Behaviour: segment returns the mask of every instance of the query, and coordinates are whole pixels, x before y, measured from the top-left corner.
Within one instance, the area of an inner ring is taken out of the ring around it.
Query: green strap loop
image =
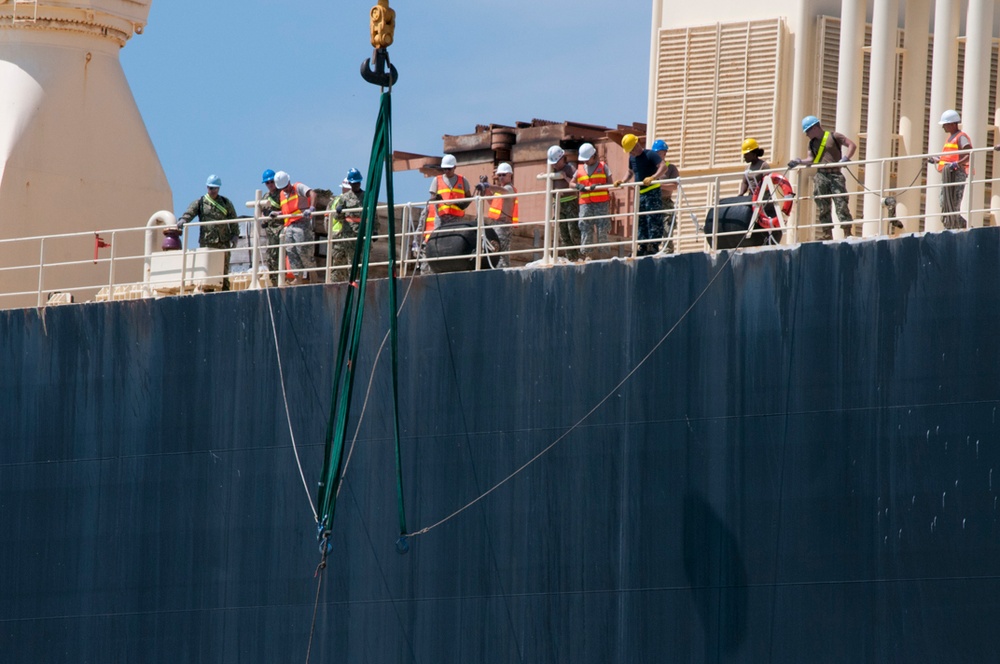
[[[374,225],[377,215],[378,198],[382,176],[385,170],[388,210],[394,210],[391,132],[391,98],[389,92],[383,92],[369,164],[369,187],[365,192],[358,237],[348,279],[353,286],[347,289],[335,364],[333,390],[325,439],[324,462],[318,492],[319,527],[321,532],[330,530],[334,521],[337,493],[342,479],[344,450],[362,327]],[[398,512],[400,535],[407,535],[403,496],[398,399],[398,373],[397,306],[395,268],[395,214],[388,214],[390,335]]]

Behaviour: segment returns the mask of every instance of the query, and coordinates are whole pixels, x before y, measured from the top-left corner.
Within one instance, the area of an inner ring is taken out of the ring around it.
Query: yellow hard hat
[[[760,149],[758,142],[753,138],[748,138],[743,141],[742,146],[742,154],[745,155],[750,152]]]
[[[638,138],[633,134],[630,133],[623,136],[621,143],[622,147],[626,152],[630,152],[635,147],[638,142]]]

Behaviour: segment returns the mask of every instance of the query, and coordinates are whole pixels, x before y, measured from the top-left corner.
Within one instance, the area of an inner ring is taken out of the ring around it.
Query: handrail
[[[550,168],[535,177],[545,183],[543,190],[476,195],[454,201],[468,204],[465,219],[476,222],[476,250],[469,256],[477,270],[484,255],[482,241],[486,227],[522,229],[522,236],[537,227],[543,239],[541,247],[516,248],[500,253],[544,268],[567,262],[566,251],[594,248],[611,248],[615,254],[635,258],[645,246],[665,244],[667,237],[639,240],[637,228],[643,215],[669,213],[674,221],[671,239],[676,252],[683,241],[687,250],[718,251],[721,238],[749,235],[746,231],[724,233],[716,223],[708,236],[701,227],[709,211],[718,220],[721,211],[735,204],[723,203],[729,189],[735,194],[744,171],[687,176],[657,181],[678,186],[674,209],[646,212],[639,210],[637,182],[602,185],[598,189],[611,191],[624,205],[602,217],[619,221],[627,232],[600,246],[562,246],[559,240],[558,225],[580,220],[559,218],[559,198],[576,190],[555,188]],[[44,306],[47,293],[58,291],[88,295],[102,287],[110,296],[121,288],[139,287],[142,297],[164,296],[150,287],[149,278],[157,226],[172,227],[176,223],[172,212],[161,211],[150,217],[145,226],[96,230],[97,234],[112,237],[110,256],[91,256],[81,248],[93,245],[94,230],[0,240],[1,256],[35,257],[19,264],[0,262],[0,281],[12,290],[0,294],[0,308],[9,308],[8,301],[20,299],[14,306],[25,306],[24,297],[31,297],[36,306]],[[944,185],[930,177],[933,167],[926,162],[941,157],[937,153],[830,164],[803,164],[793,170],[779,167],[755,172],[755,176],[781,175],[793,183],[793,209],[781,243],[790,246],[811,240],[807,235],[821,228],[810,215],[810,205],[819,198],[834,199],[842,195],[813,196],[807,180],[818,168],[842,168],[849,179],[856,180],[860,190],[843,194],[854,209],[862,197],[878,197],[877,214],[869,219],[862,214],[852,220],[868,238],[892,235],[891,222],[915,230],[922,219],[925,231],[939,229],[946,214],[922,215],[914,208],[897,217],[893,206],[904,192],[915,192],[925,201],[938,194]],[[273,275],[260,258],[267,247],[261,239],[265,219],[260,212],[261,191],[247,204],[252,216],[218,222],[191,221],[183,226],[180,293],[189,292],[187,273],[188,236],[193,228],[235,222],[248,225],[247,246],[233,249],[198,249],[208,254],[250,251],[248,262],[228,276],[249,275],[249,288],[262,288],[260,277]],[[399,274],[404,277],[444,259],[430,259],[414,250],[423,243],[424,230],[414,221],[428,201],[397,204],[393,212],[400,220]],[[279,249],[278,283],[284,286],[284,252],[291,247],[326,247],[326,261],[305,270],[327,284],[347,271],[332,264],[335,245],[356,241],[353,237],[338,238],[331,233],[326,237],[294,245],[282,242]],[[523,211],[527,202],[540,198],[543,212],[536,217],[502,225],[484,217],[490,199],[520,198]],[[996,184],[973,168],[964,186],[967,192],[980,185],[982,200],[965,193],[960,213],[968,223],[978,214],[1000,214],[990,207]],[[88,266],[107,271],[101,280],[68,284],[59,276],[61,270]],[[913,182],[891,182],[891,176],[901,164],[919,162]],[[878,191],[868,190],[862,173],[871,168],[881,169]],[[131,254],[120,248],[142,233],[143,254]],[[992,148],[978,148],[950,153],[975,155],[992,152]],[[315,210],[312,217],[333,217],[334,210]],[[389,214],[385,204],[376,207],[379,217]],[[361,216],[361,208],[348,208],[345,213]],[[388,267],[385,260],[373,260],[371,266]],[[136,276],[132,266],[142,264],[141,274]],[[31,285],[23,279],[28,274],[33,276]],[[669,231],[670,222],[665,220],[664,233]],[[276,215],[277,220],[287,219],[290,215]],[[541,260],[533,260],[541,249]],[[385,233],[376,239],[387,240]]]

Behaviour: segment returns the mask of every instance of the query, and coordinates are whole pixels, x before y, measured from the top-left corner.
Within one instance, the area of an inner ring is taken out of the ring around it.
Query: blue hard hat
[[[222,183],[221,178],[213,174],[208,177],[206,183],[206,187],[219,188]]]
[[[268,169],[263,172],[262,177],[262,183],[266,183],[275,179],[275,171],[271,170],[272,169]]]
[[[810,128],[816,125],[820,124],[820,120],[815,116],[810,115],[803,118],[802,123],[802,129],[803,133],[807,132]]]
[[[351,168],[346,176],[346,180],[350,183],[359,183],[363,181],[363,177],[360,171],[355,168]]]
[[[664,140],[658,139],[652,144],[652,148],[650,148],[654,151],[668,151],[669,147]]]

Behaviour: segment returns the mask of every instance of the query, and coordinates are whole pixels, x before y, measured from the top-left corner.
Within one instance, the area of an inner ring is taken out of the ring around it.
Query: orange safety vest
[[[603,185],[607,184],[607,169],[604,162],[599,162],[593,174],[588,175],[586,164],[579,164],[577,174],[577,182],[585,187],[596,185]],[[581,205],[585,204],[607,202],[610,198],[610,193],[606,190],[590,191],[585,190],[580,192],[579,201]]]
[[[945,142],[942,155],[941,155],[937,164],[937,171],[942,172],[948,164],[958,162],[963,155],[956,154],[960,147],[960,138],[963,136],[968,140],[971,146],[971,140],[967,134],[963,131],[959,131],[952,136]],[[965,173],[969,173],[969,159],[963,165]]]
[[[491,202],[487,215],[490,219],[499,220],[503,212],[503,204],[505,199],[497,195]],[[519,199],[515,196],[513,206],[511,224],[517,224],[519,220]],[[518,191],[514,189],[515,195]]]
[[[432,204],[428,204],[424,237],[424,241],[426,241],[435,227],[435,222],[436,214],[435,210],[436,206]]]
[[[301,207],[299,201],[298,189],[301,183],[295,183],[293,186],[294,194],[288,195],[283,188],[280,192],[280,197],[281,211],[282,215],[296,215],[286,218],[284,223],[285,227],[301,220],[302,220]]]
[[[456,175],[457,179],[454,187],[449,187],[443,175],[436,177],[437,183],[437,193],[444,201],[466,198],[464,184],[464,178],[460,175]],[[437,216],[442,217],[449,216],[464,217],[464,210],[455,205],[443,204],[439,204],[437,211]]]

